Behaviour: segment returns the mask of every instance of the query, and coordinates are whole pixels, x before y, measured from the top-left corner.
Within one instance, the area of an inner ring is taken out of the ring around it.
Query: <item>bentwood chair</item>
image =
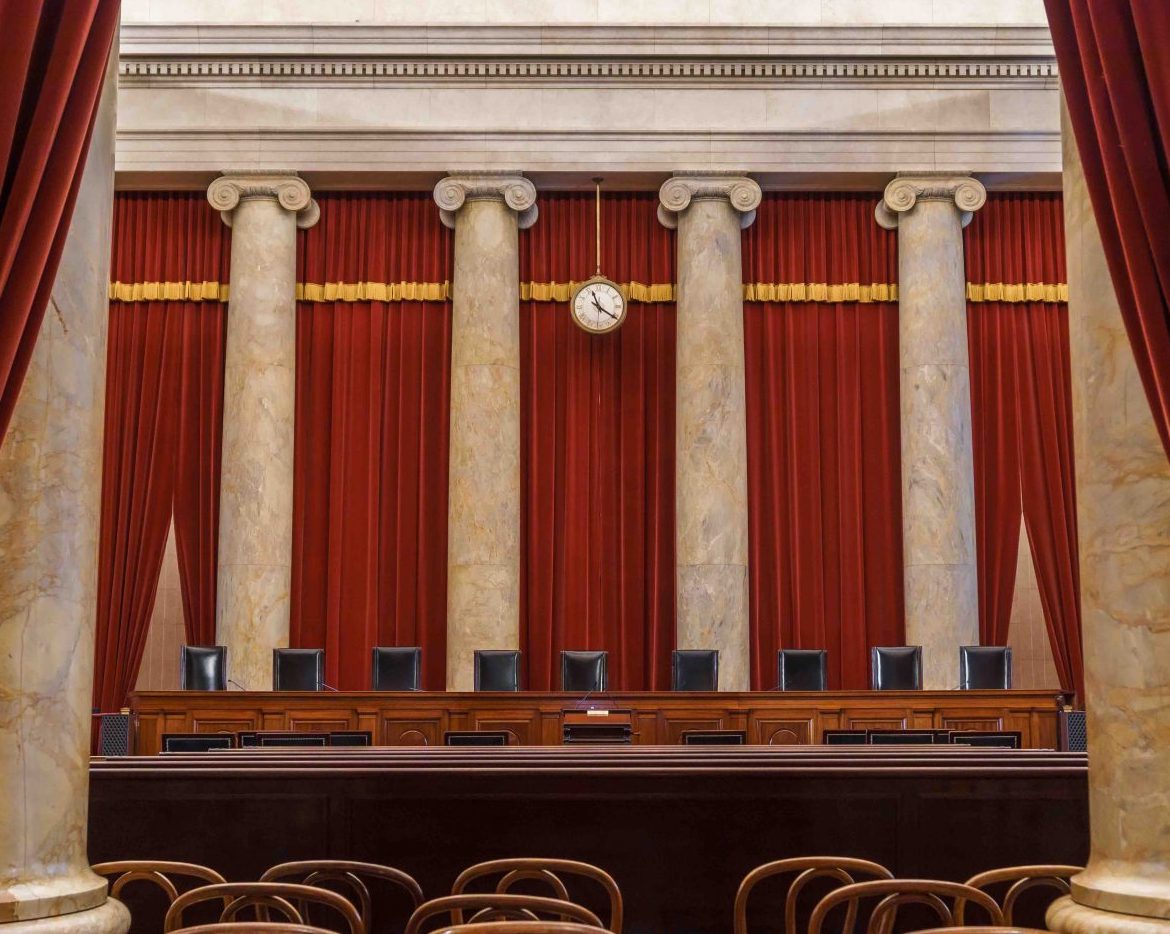
[[[175,934],[335,934],[327,929],[300,924],[275,922],[226,922],[179,929]]]
[[[698,691],[703,692],[713,692],[718,690],[718,670],[719,654],[718,650],[673,650],[672,655],[672,690],[678,692]]]
[[[905,691],[910,690],[920,690],[922,686],[922,646],[917,646],[871,647],[871,688],[876,691],[889,690]]]
[[[345,860],[307,860],[282,863],[266,870],[260,878],[260,882],[295,882],[306,885],[322,887],[333,885],[339,887],[357,908],[366,932],[373,932],[373,902],[368,882],[374,880],[385,882],[406,893],[410,901],[410,914],[424,902],[423,890],[412,876],[396,868],[379,864]],[[393,930],[401,930],[401,923],[393,925]],[[301,914],[309,921],[306,910]]]
[[[179,931],[183,926],[183,915],[186,910],[203,902],[214,900],[226,900],[226,905],[220,913],[219,922],[233,922],[245,910],[255,911],[259,922],[267,921],[269,910],[282,915],[285,920],[294,924],[306,924],[302,912],[310,904],[322,906],[341,916],[351,934],[366,934],[364,925],[357,911],[346,898],[334,892],[314,886],[273,882],[234,882],[210,885],[192,890],[181,895],[172,903],[164,921],[163,932]]]
[[[866,934],[890,934],[895,928],[899,908],[909,904],[923,905],[934,913],[943,927],[954,927],[956,923],[953,912],[947,905],[946,899],[952,899],[957,906],[959,902],[976,904],[989,918],[993,926],[1003,926],[1003,915],[995,901],[984,892],[963,884],[939,880],[903,879],[883,879],[845,885],[824,896],[814,909],[808,924],[807,934],[821,934],[825,930],[849,932],[857,915],[859,902],[869,899],[878,899],[865,928]],[[846,910],[846,925],[842,928],[834,926],[826,928],[826,918],[842,905]]]
[[[624,915],[624,906],[621,892],[616,882],[607,872],[592,864],[570,860],[547,858],[506,858],[478,863],[461,872],[452,886],[452,895],[464,894],[469,885],[482,880],[490,883],[496,876],[495,893],[505,894],[518,882],[528,880],[538,882],[549,887],[554,897],[565,901],[576,902],[564,881],[585,880],[601,888],[609,903],[609,922],[605,929],[616,934],[621,934]]]
[[[405,934],[420,934],[427,930],[429,921],[444,915],[450,916],[449,924],[464,925],[464,911],[471,913],[467,923],[492,921],[538,919],[540,914],[552,916],[549,921],[572,921],[604,930],[601,920],[590,910],[568,900],[530,895],[491,893],[475,893],[445,896],[423,903],[413,914],[406,925]]]
[[[322,691],[324,683],[324,650],[318,649],[275,648],[273,652],[273,691]]]
[[[1083,871],[1083,867],[1064,865],[1027,865],[990,870],[976,875],[967,880],[966,885],[985,892],[990,886],[1008,885],[1000,902],[1005,924],[1012,925],[1020,897],[1024,892],[1040,888],[1052,890],[1053,894],[1049,902],[1057,897],[1070,894],[1069,878]],[[965,912],[964,901],[958,900],[955,906],[954,916],[956,923],[962,923]]]
[[[372,690],[392,692],[396,691],[407,692],[419,691],[421,687],[421,647],[379,647],[372,649],[372,669],[371,680]]]
[[[961,646],[959,650],[959,690],[1010,690],[1012,685],[1012,651],[1010,647],[977,645],[979,646]]]
[[[1046,930],[1013,926],[961,926],[957,925],[953,927],[929,929],[915,932],[915,934],[1049,934]]]
[[[606,691],[608,687],[608,651],[562,651],[562,690],[574,692],[593,692]]]
[[[158,912],[150,926],[157,931],[159,918],[166,910],[160,911],[156,892],[161,889],[168,909],[180,895],[180,889],[195,888],[208,884],[221,884],[226,881],[220,873],[208,867],[192,863],[148,860],[128,860],[100,863],[92,867],[94,873],[111,878],[109,895],[122,901],[130,908],[136,923],[141,924],[148,920],[152,911]],[[141,891],[142,886],[135,886],[133,893],[124,892],[129,883],[144,882],[156,891]],[[228,906],[225,898],[221,907]]]
[[[182,645],[180,651],[180,689],[186,691],[225,691],[227,687],[227,671],[226,646],[221,645],[207,646]]]
[[[520,690],[520,671],[521,653],[516,650],[475,650],[474,655],[474,690],[489,692],[516,692]]]
[[[827,691],[827,666],[828,654],[827,650],[811,649],[783,649],[778,652],[778,670],[777,684],[780,691]]]
[[[740,884],[734,903],[733,916],[734,934],[748,934],[747,912],[750,897],[757,885],[769,878],[795,874],[786,891],[784,904],[785,934],[799,934],[798,923],[799,899],[806,886],[815,879],[825,879],[845,885],[854,883],[858,875],[873,876],[886,881],[894,877],[884,866],[867,860],[844,857],[800,857],[780,860],[764,864],[751,871]],[[856,905],[851,905],[847,913],[846,924],[841,930],[847,932],[851,930],[856,914]]]
[[[595,926],[568,922],[534,921],[529,920],[476,923],[446,928],[436,934],[595,934],[599,930]]]

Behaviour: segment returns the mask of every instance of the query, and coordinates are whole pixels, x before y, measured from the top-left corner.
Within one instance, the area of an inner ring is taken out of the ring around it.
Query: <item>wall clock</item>
[[[601,225],[600,178],[594,179],[596,190],[595,232],[596,238],[596,272],[593,277],[575,286],[570,295],[569,307],[572,319],[578,327],[590,334],[603,334],[616,330],[625,321],[627,302],[618,285],[601,274]]]

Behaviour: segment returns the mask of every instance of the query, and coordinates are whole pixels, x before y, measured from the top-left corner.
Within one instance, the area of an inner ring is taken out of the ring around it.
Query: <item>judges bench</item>
[[[1023,748],[1050,749],[1058,746],[1058,722],[1065,696],[1051,690],[1011,690],[1007,691],[623,693],[612,692],[586,697],[564,693],[344,692],[135,692],[130,698],[136,754],[158,753],[165,733],[268,731],[370,731],[377,746],[440,746],[446,731],[486,730],[506,732],[513,746],[559,746],[565,712],[590,708],[630,711],[634,745],[672,745],[680,743],[684,730],[745,730],[749,744],[782,746],[819,743],[824,729],[923,729],[1020,731]]]

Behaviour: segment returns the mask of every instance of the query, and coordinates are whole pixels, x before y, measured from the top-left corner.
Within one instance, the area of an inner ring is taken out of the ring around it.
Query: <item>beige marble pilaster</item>
[[[208,188],[208,200],[232,229],[231,266],[225,368],[217,601],[217,641],[228,647],[229,676],[248,690],[267,690],[272,684],[271,649],[288,646],[291,578],[296,337],[295,272],[296,229],[314,225],[319,213],[307,184],[292,172],[237,172],[218,177]]]
[[[720,690],[741,691],[750,688],[750,641],[748,607],[748,532],[746,426],[742,291],[741,230],[751,225],[762,194],[756,182],[739,174],[678,174],[661,185],[658,217],[665,226],[677,229],[676,472],[676,528],[677,646],[681,649],[717,649],[720,653]]]
[[[1088,718],[1091,855],[1087,870],[1072,880],[1072,896],[1055,904],[1048,915],[1049,927],[1066,933],[1170,931],[1170,466],[1159,439],[1125,331],[1066,113],[1062,122],[1064,157],[1064,208],[1069,288],[1069,309],[1083,637]]]
[[[902,496],[906,643],[923,646],[923,685],[927,690],[957,687],[959,645],[979,643],[971,410],[962,229],[987,199],[983,185],[968,175],[923,173],[900,175],[889,183],[875,213],[880,226],[898,231]]]
[[[473,687],[473,654],[476,649],[516,649],[519,644],[520,506],[520,364],[518,230],[536,222],[536,187],[516,172],[446,176],[433,191],[444,224],[455,230],[450,416],[447,637],[447,689],[469,692]]]
[[[116,104],[117,50],[114,46],[72,221],[43,324],[0,456],[0,931],[45,934],[126,932],[130,916],[120,903],[107,897],[107,882],[90,871],[87,855],[88,769],[92,703],[106,346]]]

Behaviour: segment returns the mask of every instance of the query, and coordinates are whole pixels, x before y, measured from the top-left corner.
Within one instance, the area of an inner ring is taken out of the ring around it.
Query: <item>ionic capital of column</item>
[[[225,173],[211,183],[207,192],[208,202],[220,212],[223,222],[231,228],[233,212],[241,202],[255,200],[268,200],[277,202],[285,209],[295,213],[298,228],[308,228],[316,225],[320,214],[318,204],[312,197],[308,184],[294,172],[260,171],[243,170]]]
[[[678,217],[694,200],[725,200],[740,214],[740,229],[745,229],[753,223],[762,195],[760,187],[754,180],[738,173],[696,172],[681,172],[674,175],[661,186],[659,193],[658,220],[668,229],[677,229]]]
[[[455,216],[465,202],[478,200],[501,201],[517,213],[517,223],[520,230],[533,226],[538,216],[537,193],[534,184],[517,172],[505,171],[494,172],[484,171],[471,174],[452,174],[439,181],[434,190],[434,199],[439,207],[442,224],[451,229],[455,229]]]
[[[940,201],[951,202],[960,213],[962,226],[966,226],[975,212],[983,206],[986,200],[986,190],[982,183],[970,175],[958,173],[934,173],[925,172],[899,174],[886,186],[883,197],[876,207],[875,216],[877,223],[885,229],[896,229],[901,215],[910,211],[921,201]]]

